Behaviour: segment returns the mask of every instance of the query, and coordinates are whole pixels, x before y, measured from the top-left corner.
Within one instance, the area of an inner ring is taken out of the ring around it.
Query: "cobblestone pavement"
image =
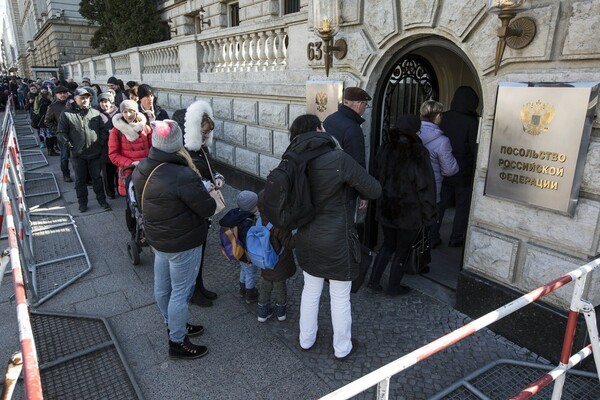
[[[105,212],[97,205],[90,188],[89,212],[79,214],[73,184],[59,181],[63,197],[44,207],[55,212],[68,212],[74,216],[93,267],[92,271],[40,306],[39,310],[103,316],[107,318],[147,399],[316,399],[469,322],[469,318],[425,293],[416,290],[403,297],[389,298],[363,288],[352,296],[353,334],[360,342],[359,350],[343,362],[334,360],[328,294],[325,286],[320,308],[318,340],[312,351],[302,351],[298,344],[298,317],[303,278],[300,270],[288,283],[288,320],[280,322],[274,317],[263,324],[256,320],[256,305],[247,305],[238,295],[239,266],[225,260],[218,248],[218,224],[216,218],[209,233],[204,274],[207,287],[220,295],[211,308],[190,307],[190,322],[204,324],[206,333],[193,341],[209,346],[210,353],[200,360],[172,361],[167,358],[167,335],[152,294],[152,257],[148,248],[143,249],[140,266],[131,266],[126,249],[128,235],[124,223],[125,202],[123,198],[110,201],[113,211]],[[499,358],[544,362],[535,355],[486,329],[392,378],[390,399],[426,399],[475,370]],[[10,354],[18,348],[15,307],[6,299],[12,292],[12,282],[8,274],[0,287],[0,364],[5,365]],[[50,165],[40,171],[51,171],[61,179],[58,157],[49,157]],[[234,205],[237,190],[226,185],[224,192],[228,206]],[[357,398],[373,398],[373,388]]]

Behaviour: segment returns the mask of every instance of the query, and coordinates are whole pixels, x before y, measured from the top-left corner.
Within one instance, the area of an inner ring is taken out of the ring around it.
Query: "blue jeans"
[[[102,178],[101,175],[101,166],[102,162],[100,157],[92,159],[72,158],[71,161],[75,174],[75,190],[77,195],[79,206],[83,205],[87,206],[88,199],[87,178],[87,173],[89,172],[92,182],[93,189],[97,200],[100,204],[106,201],[106,196],[104,191]]]
[[[240,283],[244,283],[246,289],[251,289],[255,287],[255,280],[258,267],[250,263],[240,262]]]
[[[173,342],[182,343],[186,335],[186,326],[188,314],[188,303],[196,278],[202,253],[202,245],[192,249],[176,253],[165,253],[154,249],[155,256],[154,263],[154,294],[159,309],[170,332],[169,339]]]

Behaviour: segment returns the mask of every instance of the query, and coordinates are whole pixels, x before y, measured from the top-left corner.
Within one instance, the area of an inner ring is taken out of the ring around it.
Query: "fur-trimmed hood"
[[[213,132],[211,131],[207,140],[206,141],[202,141],[201,123],[203,115],[206,114],[214,121],[212,109],[210,105],[206,102],[200,100],[193,103],[186,109],[184,127],[184,147],[190,151],[199,151],[202,146],[209,146],[212,144]]]
[[[121,113],[115,114],[112,119],[113,125],[114,127],[124,134],[128,141],[132,142],[136,141],[139,137],[140,132],[143,130],[146,124],[147,120],[143,113],[138,112],[135,121],[131,123],[126,122]]]

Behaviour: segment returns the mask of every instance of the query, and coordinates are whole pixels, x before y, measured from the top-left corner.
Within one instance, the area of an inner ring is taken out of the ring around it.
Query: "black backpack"
[[[263,196],[263,211],[269,222],[277,228],[285,230],[294,230],[311,221],[315,216],[317,209],[313,204],[307,172],[307,164],[313,159],[332,150],[335,145],[332,141],[330,145],[320,146],[319,148],[300,153],[294,152],[288,149],[283,155],[280,164],[270,172],[267,178]]]

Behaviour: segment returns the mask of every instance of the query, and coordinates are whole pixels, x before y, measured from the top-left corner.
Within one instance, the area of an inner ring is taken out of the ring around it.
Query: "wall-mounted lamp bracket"
[[[347,42],[343,39],[333,40],[333,35],[321,34],[322,41],[324,46],[323,47],[325,68],[326,76],[328,76],[329,70],[333,63],[333,57],[339,60],[343,59],[347,54]]]
[[[494,73],[496,75],[499,69],[503,56],[506,45],[507,46],[514,49],[520,49],[525,47],[531,43],[535,37],[536,33],[536,25],[533,19],[526,17],[519,18],[511,22],[516,15],[516,13],[510,12],[501,13],[497,16],[501,21],[501,26],[498,30],[498,41],[496,51]]]

